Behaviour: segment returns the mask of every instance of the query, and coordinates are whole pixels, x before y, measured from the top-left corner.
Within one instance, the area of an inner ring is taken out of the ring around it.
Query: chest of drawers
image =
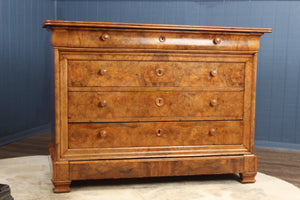
[[[256,157],[253,152],[254,136],[256,70],[256,62],[260,36],[272,29],[250,28],[216,27],[119,23],[59,21],[45,21],[44,26],[52,31],[52,43],[54,47],[54,113],[52,141],[49,146],[53,167],[53,176],[54,192],[68,192],[71,180],[123,178],[235,173],[240,173],[242,183],[254,182],[256,173]]]

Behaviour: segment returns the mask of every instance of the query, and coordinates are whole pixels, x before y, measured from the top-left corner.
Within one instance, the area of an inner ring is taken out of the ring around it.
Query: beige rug
[[[48,156],[31,156],[18,158],[4,159],[0,160],[0,183],[2,183],[10,185],[13,197],[17,200],[107,200],[194,200],[199,199],[204,200],[208,199],[215,200],[221,199],[228,200],[300,200],[300,189],[293,185],[282,180],[260,173],[256,177],[257,181],[253,184],[242,184],[235,180],[233,175],[215,176],[204,176],[159,178],[145,179],[110,180],[73,182],[71,188],[71,193],[59,194],[52,193],[52,189],[50,165],[50,160]]]

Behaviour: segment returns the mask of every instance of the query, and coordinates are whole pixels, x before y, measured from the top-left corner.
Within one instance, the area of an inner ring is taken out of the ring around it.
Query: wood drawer
[[[68,115],[70,122],[122,121],[173,120],[187,120],[220,119],[242,119],[243,113],[243,92],[69,92],[68,95],[69,100]]]
[[[229,145],[242,144],[243,121],[222,121],[212,122],[203,121],[199,122],[154,122],[132,123],[69,123],[69,148],[107,148],[130,147],[143,147],[166,146],[178,146],[201,145]]]
[[[77,30],[70,28],[66,29],[59,29],[53,30],[53,38],[52,42],[55,47],[76,47],[99,48],[116,48],[120,49],[124,48],[141,49],[156,49],[165,50],[169,49],[178,50],[216,50],[239,51],[257,51],[259,46],[259,40],[260,34],[256,34],[248,35],[240,33],[223,33],[201,32],[191,31],[187,32],[163,31],[149,31],[145,30],[141,31],[133,30],[129,30],[105,29],[89,30],[85,29]]]
[[[242,63],[193,62],[161,62],[139,61],[74,61],[70,60],[68,64],[68,83],[69,87],[83,87],[88,86],[92,87],[96,86],[105,87],[123,86],[136,87],[142,86],[175,87],[244,87],[244,64]]]
[[[73,180],[98,179],[110,179],[111,177],[118,178],[154,177],[167,176],[183,176],[211,174],[218,174],[239,173],[243,172],[245,165],[245,159],[242,155],[234,156],[228,156],[195,157],[177,158],[133,159],[102,160],[82,161],[70,161],[70,178]]]

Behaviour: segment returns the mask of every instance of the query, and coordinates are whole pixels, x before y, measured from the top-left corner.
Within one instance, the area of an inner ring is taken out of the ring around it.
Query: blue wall
[[[57,19],[70,20],[108,21],[127,22],[152,23],[186,24],[199,25],[232,26],[273,28],[273,33],[262,36],[261,41],[261,48],[258,59],[257,101],[256,118],[256,140],[261,140],[279,142],[295,143],[300,144],[300,78],[300,39],[300,2],[298,1],[225,1],[190,1],[186,0],[178,1],[174,0],[164,1],[120,0],[106,1],[88,0],[90,1],[67,0],[57,0],[57,11],[56,15]]]
[[[43,4],[49,4],[49,9],[54,6],[53,13],[42,13],[35,21],[39,23],[46,18],[52,19],[69,20],[104,21],[125,22],[154,23],[205,25],[228,26],[260,27],[273,28],[273,33],[262,36],[258,60],[257,100],[256,119],[256,138],[257,144],[274,146],[282,144],[286,147],[294,145],[293,148],[300,149],[300,78],[300,39],[300,5],[300,1],[264,1],[260,0],[254,1],[237,0],[231,1],[216,0],[214,1],[202,0],[196,1],[186,0],[86,0],[48,0]],[[10,94],[10,97],[5,97],[11,107],[6,108],[5,115],[12,115],[18,118],[17,113],[21,110],[30,114],[30,118],[23,120],[24,115],[20,116],[19,123],[24,125],[23,127],[32,127],[43,122],[48,123],[49,107],[48,90],[50,85],[48,79],[46,57],[47,46],[39,44],[37,55],[41,56],[38,61],[33,59],[26,62],[21,62],[14,65],[11,62],[8,66],[27,69],[26,79],[32,82],[35,74],[40,74],[36,79],[41,86],[34,85],[31,89],[24,85],[25,91],[33,91],[39,89],[34,95],[25,98],[31,98],[32,102],[26,101],[16,109],[11,101],[21,101],[13,98],[27,93],[14,84],[15,77],[24,77],[12,73],[5,77],[5,84],[11,88],[14,87],[14,95]],[[11,120],[1,116],[1,120],[6,120],[4,133],[9,133],[12,128],[21,127]],[[34,30],[42,42],[48,36],[45,30]],[[12,48],[18,45],[25,45],[19,39],[11,42]],[[25,60],[27,51],[19,53]],[[39,96],[38,100],[34,100],[33,97]],[[28,23],[33,29],[34,24]],[[26,68],[21,64],[27,63]],[[2,12],[0,20],[4,17]],[[33,46],[38,44],[31,42]],[[31,113],[33,109],[37,113]],[[45,89],[44,94],[41,88]],[[31,51],[36,48],[31,47]],[[14,71],[7,69],[8,72]],[[30,31],[26,33],[30,35]]]
[[[30,0],[0,0],[0,95],[0,145],[6,143],[49,129],[50,113],[50,67],[48,63],[52,60],[48,55],[50,51],[48,43],[49,34],[41,28],[44,19],[54,19],[54,5],[53,1]]]

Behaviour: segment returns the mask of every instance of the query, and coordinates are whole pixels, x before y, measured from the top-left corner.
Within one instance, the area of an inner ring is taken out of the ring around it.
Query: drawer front
[[[98,86],[102,87],[117,86],[124,86],[137,87],[141,86],[176,87],[244,87],[244,63],[215,63],[211,62],[207,63],[203,62],[153,62],[131,61],[69,61],[68,68],[68,75],[69,73],[68,83],[69,87],[73,87]]]
[[[69,107],[68,112],[69,121],[108,121],[113,120],[117,121],[124,120],[147,120],[159,120],[157,119],[166,120],[171,117],[184,118],[183,120],[187,120],[191,117],[195,119],[202,119],[203,116],[212,119],[220,119],[225,118],[241,119],[243,114],[243,92],[69,92]]]
[[[166,146],[178,146],[201,145],[229,145],[242,144],[243,122],[241,121],[223,121],[211,122],[204,121],[200,122],[155,122],[133,123],[73,123],[69,124],[69,148],[107,148],[130,147],[143,147]]]
[[[149,31],[145,30],[141,31],[108,29],[88,30],[81,29],[81,30],[69,28],[70,29],[56,29],[52,31],[53,36],[52,42],[55,47],[74,47],[105,48],[121,48],[144,49],[158,49],[165,50],[169,49],[178,50],[218,50],[241,51],[257,51],[259,47],[259,40],[260,34],[250,34],[229,33],[197,32],[193,31],[187,32],[163,31],[158,30],[156,31]]]

